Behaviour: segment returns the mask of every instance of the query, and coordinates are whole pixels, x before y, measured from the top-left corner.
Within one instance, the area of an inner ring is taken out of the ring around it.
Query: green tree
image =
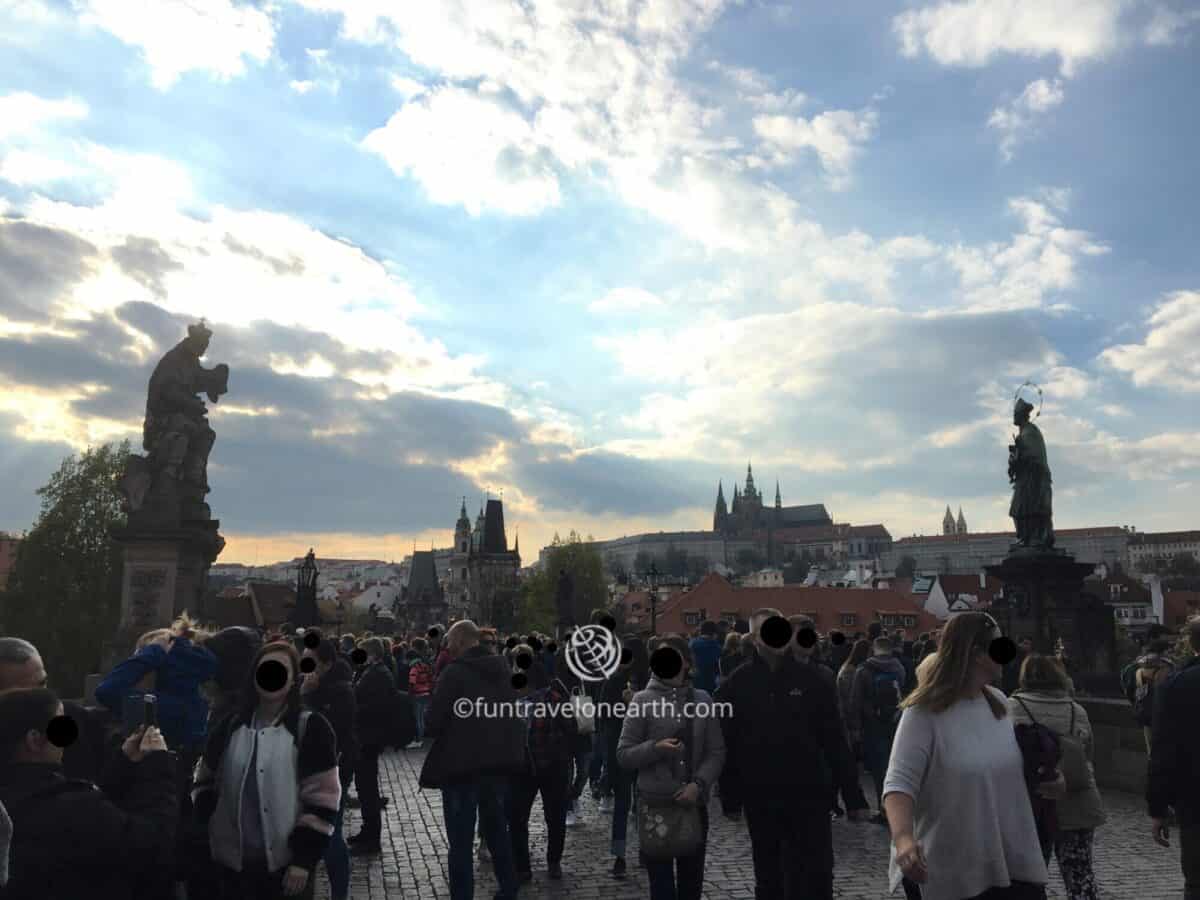
[[[120,614],[122,565],[120,551],[110,538],[110,530],[126,523],[117,486],[130,450],[128,442],[97,447],[66,458],[45,486],[37,491],[42,503],[38,520],[22,541],[6,592],[0,598],[6,632],[26,638],[39,648],[49,674],[50,685],[65,697],[82,697],[85,675],[100,670],[107,643],[115,633]]]
[[[595,608],[608,608],[610,604],[602,556],[592,545],[593,537],[583,538],[573,530],[564,541],[556,535],[544,565],[522,585],[516,620],[521,630],[537,629],[550,633],[558,621],[556,597],[559,572],[565,569],[572,577],[574,585],[573,604],[573,617],[577,623],[588,623],[590,611]]]
[[[738,551],[735,557],[736,569],[739,574],[748,574],[762,568],[765,564],[765,558],[757,549],[749,547],[744,547]]]
[[[895,573],[898,578],[903,578],[910,579],[914,577],[917,563],[916,559],[910,555],[904,555],[896,567]]]

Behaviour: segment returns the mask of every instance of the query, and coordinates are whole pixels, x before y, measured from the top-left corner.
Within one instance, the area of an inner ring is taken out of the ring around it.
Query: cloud
[[[1061,104],[1065,97],[1061,80],[1038,79],[1028,84],[1019,96],[1007,105],[994,108],[987,125],[1001,134],[1000,150],[1006,162],[1013,158],[1015,146],[1035,127],[1036,118]]]
[[[1188,40],[1190,36],[1189,30],[1194,22],[1200,21],[1200,9],[1177,11],[1164,4],[1155,5],[1152,17],[1145,27],[1143,37],[1146,44],[1152,46],[1168,46]]]
[[[1117,345],[1101,352],[1100,360],[1117,371],[1126,374],[1137,387],[1157,387],[1188,393],[1200,392],[1200,291],[1186,290],[1172,293],[1159,303],[1146,320],[1147,331],[1141,343]]]
[[[641,288],[621,287],[612,290],[599,299],[594,301],[588,305],[588,311],[596,314],[633,312],[660,307],[664,304],[658,296]]]
[[[5,141],[39,132],[48,125],[66,120],[80,120],[86,118],[89,112],[87,105],[81,100],[74,98],[51,100],[25,92],[15,92],[0,97],[0,140]]]
[[[70,232],[16,219],[0,218],[0,317],[28,322],[43,322],[58,302],[62,301],[71,289],[85,279],[93,270],[99,251],[94,245]]]
[[[893,18],[893,28],[905,57],[915,57],[924,53],[943,66],[981,67],[1005,53],[1036,58],[1058,56],[1063,77],[1071,77],[1082,63],[1103,59],[1116,49],[1120,36],[1120,17],[1131,4],[1128,0],[960,0],[908,10]]]
[[[293,80],[289,82],[289,86],[292,90],[301,95],[307,94],[316,87],[316,82],[309,80]]]
[[[79,24],[104,29],[127,45],[139,48],[151,72],[151,83],[159,90],[168,90],[186,73],[195,71],[206,72],[222,82],[244,74],[247,58],[259,63],[267,62],[273,46],[276,26],[269,12],[248,4],[236,4],[228,0],[160,0],[147,4],[130,3],[125,0],[82,0],[78,4]]]
[[[831,183],[836,189],[847,186],[853,164],[861,154],[863,145],[875,135],[878,119],[877,111],[869,108],[861,111],[835,110],[823,112],[809,119],[797,116],[773,115],[760,115],[753,119],[754,130],[761,139],[774,164],[781,165],[793,162],[797,151],[807,148],[814,151]]]
[[[523,116],[496,98],[451,86],[409,100],[383,127],[371,132],[362,143],[365,148],[379,154],[398,175],[410,174],[423,184],[431,200],[443,205],[461,205],[476,217],[489,209],[512,215],[533,215],[559,203],[561,197],[553,156]]]

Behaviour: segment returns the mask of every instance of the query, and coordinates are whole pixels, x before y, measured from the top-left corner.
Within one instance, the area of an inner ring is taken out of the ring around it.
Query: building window
[[[461,576],[463,580],[467,580],[468,573],[466,568],[461,569]]]
[[[904,616],[903,623],[905,627],[915,627],[916,623],[916,616]]]
[[[857,616],[853,613],[842,613],[840,619],[841,626],[855,626],[857,623]]]
[[[699,612],[689,612],[684,614],[684,623],[689,626],[696,626],[700,624],[700,616]]]
[[[636,612],[640,612],[642,607],[640,603],[633,603],[631,606],[631,611]]]

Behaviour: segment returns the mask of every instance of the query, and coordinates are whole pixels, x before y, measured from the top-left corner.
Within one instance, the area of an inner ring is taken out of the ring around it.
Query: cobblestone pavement
[[[384,794],[392,798],[384,811],[383,855],[353,860],[351,895],[356,900],[449,897],[440,792],[418,790],[417,779],[424,751],[388,753],[379,762]],[[1096,832],[1097,874],[1103,900],[1177,900],[1183,895],[1177,835],[1173,833],[1170,851],[1156,846],[1151,837],[1142,799],[1132,794],[1105,792],[1109,822]],[[521,888],[520,898],[603,900],[650,896],[644,872],[637,867],[635,846],[629,852],[629,876],[620,882],[610,876],[609,833],[611,814],[603,814],[585,791],[582,825],[568,830],[562,882],[549,882],[545,870],[545,833],[538,801],[531,816],[531,854],[534,864],[534,880]],[[886,879],[889,846],[885,827],[839,820],[833,824],[836,861],[835,896],[844,900],[883,900],[888,897]],[[726,820],[715,803],[709,840],[704,897],[708,900],[753,900],[753,873],[746,825]],[[476,864],[476,897],[491,898],[496,887],[489,864]],[[1050,898],[1065,898],[1055,861],[1051,863]],[[318,868],[317,899],[328,899],[328,882],[323,870]],[[357,832],[360,822],[357,811],[346,811],[346,835]],[[630,841],[635,844],[635,830],[631,818]],[[874,794],[863,782],[868,798]]]

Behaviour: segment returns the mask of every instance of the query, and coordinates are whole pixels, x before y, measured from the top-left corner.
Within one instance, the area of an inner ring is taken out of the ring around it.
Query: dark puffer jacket
[[[9,883],[3,894],[4,900],[123,900],[143,896],[155,872],[163,872],[170,863],[175,842],[178,814],[173,753],[155,752],[136,765],[122,755],[111,763],[102,780],[104,791],[89,781],[67,779],[60,766],[49,764],[11,764],[0,768],[0,799],[13,822]]]
[[[378,753],[388,744],[390,736],[390,718],[394,714],[393,701],[396,691],[395,682],[384,661],[380,659],[369,663],[354,676],[353,687],[356,703],[356,730],[359,748],[363,752]]]
[[[352,778],[358,753],[358,745],[355,729],[357,705],[350,665],[343,660],[338,659],[312,692],[303,695],[305,703],[309,708],[322,714],[334,731],[337,744],[339,776],[344,791]]]
[[[1200,744],[1200,719],[1195,714],[1200,705],[1200,655],[1190,659],[1180,671],[1156,690],[1153,728],[1147,787],[1147,798],[1150,816],[1166,819],[1168,806],[1174,808],[1181,826],[1200,826],[1200,755],[1196,749]]]
[[[719,719],[725,737],[727,778],[722,781],[723,800],[728,785],[729,796],[751,802],[785,802],[809,811],[828,810],[835,786],[841,791],[849,810],[868,808],[859,784],[857,768],[843,733],[834,686],[818,673],[819,666],[799,664],[788,654],[774,671],[761,656],[737,669],[719,688],[715,700],[732,704],[732,716],[727,713]]]
[[[425,719],[425,734],[435,739],[421,771],[420,785],[428,789],[472,781],[481,775],[511,775],[528,773],[529,767],[526,752],[526,727],[516,708],[517,694],[511,683],[511,671],[503,658],[476,646],[446,665],[438,679]],[[463,699],[495,706],[495,717],[477,714],[473,707],[467,716],[455,703]]]

